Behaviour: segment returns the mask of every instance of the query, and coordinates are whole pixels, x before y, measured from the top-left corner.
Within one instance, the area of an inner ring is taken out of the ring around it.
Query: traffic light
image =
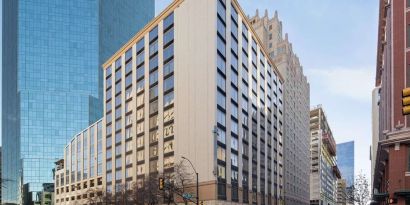
[[[160,177],[159,180],[159,190],[163,190],[165,185],[164,178]]]
[[[405,88],[404,90],[403,88],[402,95],[402,107],[403,105],[402,111],[403,115],[409,115],[410,113],[410,88]]]
[[[397,198],[390,198],[389,200],[389,204],[397,204],[398,201]]]

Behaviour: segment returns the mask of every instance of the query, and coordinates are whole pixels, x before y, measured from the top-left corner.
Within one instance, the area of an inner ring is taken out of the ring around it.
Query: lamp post
[[[183,159],[189,162],[196,175],[196,197],[197,205],[199,205],[199,180],[198,173],[192,163],[189,159],[183,156],[182,155],[182,159]]]

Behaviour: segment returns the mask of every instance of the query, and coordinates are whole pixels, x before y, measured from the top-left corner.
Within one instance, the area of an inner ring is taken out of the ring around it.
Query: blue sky
[[[299,56],[311,87],[311,106],[322,104],[325,110],[327,117],[335,138],[338,143],[355,140],[355,171],[357,175],[361,170],[370,177],[369,149],[371,142],[371,92],[374,86],[376,54],[378,7],[377,1],[361,0],[345,0],[341,1],[323,0],[239,0],[242,7],[248,15],[254,15],[257,8],[261,16],[267,8],[271,17],[276,9],[283,24],[284,32],[289,33],[289,38],[293,45],[294,50]],[[170,0],[156,0],[157,4],[156,11],[159,12],[169,4]]]
[[[374,73],[375,67],[378,8],[377,1],[359,0],[345,0],[341,1],[321,0],[238,0],[247,14],[253,15],[258,8],[261,15],[267,8],[271,17],[276,9],[279,13],[279,17],[283,22],[284,31],[289,33],[289,38],[304,67],[304,71],[307,76],[311,86],[311,105],[323,104],[325,110],[334,135],[337,142],[343,142],[355,139],[355,159],[356,173],[362,170],[370,176],[369,148],[371,141],[371,93],[374,83]],[[156,0],[156,13],[160,12],[172,0]],[[0,60],[2,50],[0,46]]]

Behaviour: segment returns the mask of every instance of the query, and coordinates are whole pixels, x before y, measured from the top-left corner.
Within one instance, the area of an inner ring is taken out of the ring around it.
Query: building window
[[[115,168],[118,169],[116,168],[121,168],[122,166],[122,164],[121,157],[117,158],[115,160]]]
[[[172,140],[170,141],[164,142],[164,154],[166,154],[174,151],[174,145]]]
[[[144,150],[140,150],[142,151],[138,151],[137,154],[137,161],[143,161],[144,159]]]
[[[218,108],[217,110],[217,122],[221,125],[225,127],[226,126],[225,123],[226,119],[225,118],[225,114],[224,112],[219,110]]]
[[[236,150],[234,151],[238,151],[238,139],[234,138],[236,137],[231,137],[231,149]]]
[[[170,15],[165,18],[163,22],[163,26],[164,30],[166,30],[170,27],[173,26],[174,20],[174,13],[171,13]]]
[[[158,85],[153,86],[155,87],[150,88],[149,94],[150,98],[150,100],[154,99],[154,98],[158,97]]]
[[[219,71],[225,74],[226,70],[226,64],[224,59],[221,55],[217,55],[217,67]]]
[[[165,95],[164,96],[164,107],[166,107],[172,104],[173,104],[174,100],[174,92],[172,92],[174,91],[170,92]]]
[[[226,161],[226,158],[225,149],[219,146],[217,148],[217,159],[224,162]]]
[[[224,22],[219,18],[217,20],[217,32],[220,38],[221,37],[222,39],[226,39],[226,30]]]
[[[169,126],[165,126],[164,129],[164,139],[165,139],[174,135],[174,132],[173,125],[167,125]]]
[[[224,178],[226,178],[225,171],[225,167],[221,165],[218,165],[218,178],[226,179]]]
[[[218,36],[217,39],[217,50],[221,56],[222,55],[225,59],[226,55],[226,46],[224,40]]]
[[[172,76],[168,77],[168,78],[164,80],[164,92],[165,92],[173,88],[174,86],[174,76]]]
[[[219,18],[224,22],[225,22],[226,18],[226,10],[224,5],[220,0],[216,1],[218,2],[217,5],[217,13]]]
[[[151,86],[153,84],[158,82],[158,70],[153,71],[155,72],[150,73],[149,79],[150,85]]]
[[[217,84],[218,88],[219,88],[223,91],[225,91],[226,81],[225,82],[225,77],[224,77],[220,74],[218,72],[217,77]]]
[[[238,123],[234,121],[231,121],[231,132],[237,135],[238,135]]]
[[[164,115],[164,123],[170,122],[170,121],[174,120],[174,108],[169,108],[171,109],[166,109],[168,110],[164,111],[163,117]]]
[[[164,74],[162,75],[166,76],[174,71],[174,60],[172,59],[169,61],[165,64],[164,63],[163,70]]]
[[[235,154],[231,153],[231,165],[235,167],[238,167],[238,156]]]
[[[168,157],[164,157],[164,169],[172,168],[174,165],[174,156],[170,156]]]
[[[164,40],[163,44],[166,45],[168,45],[174,38],[174,28],[172,28],[169,30],[165,33],[164,32],[164,37],[162,38],[164,38],[163,42]]]
[[[225,109],[226,102],[226,98],[225,95],[218,90],[217,93],[217,106],[218,104],[221,108]]]

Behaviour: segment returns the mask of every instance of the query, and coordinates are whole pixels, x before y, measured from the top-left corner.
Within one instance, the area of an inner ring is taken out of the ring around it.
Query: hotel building
[[[68,204],[74,200],[82,204],[90,197],[86,190],[97,187],[108,192],[114,192],[121,186],[129,187],[134,182],[141,183],[145,176],[161,173],[173,172],[175,164],[182,160],[183,156],[190,159],[199,174],[199,199],[208,204],[242,203],[249,204],[283,204],[283,102],[284,82],[282,78],[236,0],[175,0],[151,22],[137,34],[103,65],[104,73],[104,118],[77,135],[73,139],[65,148],[64,160],[58,162],[56,174],[56,204]]]
[[[250,22],[263,43],[275,65],[284,78],[286,89],[284,95],[284,154],[284,195],[286,204],[301,205],[305,205],[309,204],[309,175],[310,165],[309,161],[310,133],[309,127],[310,99],[310,87],[298,57],[293,51],[292,44],[288,38],[288,34],[283,34],[282,24],[276,11],[272,18],[269,18],[267,10],[263,16],[259,16],[258,9],[255,16],[250,18]]]
[[[310,149],[311,153],[310,186],[310,204],[313,205],[325,204],[332,205],[336,205],[337,201],[337,180],[341,178],[340,172],[336,163],[336,144],[334,139],[325,114],[323,108],[319,105],[311,110],[310,115],[311,145]]]

